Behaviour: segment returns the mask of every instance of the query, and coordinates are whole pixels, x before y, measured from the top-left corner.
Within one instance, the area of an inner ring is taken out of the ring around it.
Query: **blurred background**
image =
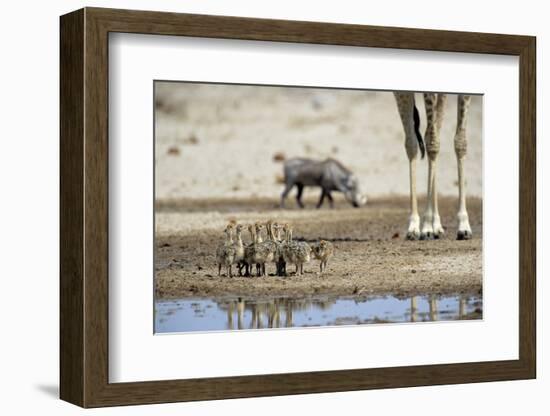
[[[298,156],[316,159],[337,158],[360,178],[362,189],[369,198],[409,194],[408,166],[404,146],[404,133],[392,92],[374,91],[191,83],[156,81],[155,88],[156,200],[220,198],[278,198],[283,189],[283,159]],[[458,191],[453,141],[456,125],[456,97],[450,93],[442,129],[438,188],[441,195],[456,196]],[[466,169],[468,196],[482,197],[482,96],[473,96],[468,123],[469,142]],[[427,165],[426,161],[418,163],[418,195],[426,193]],[[425,130],[426,122],[422,94],[416,94],[416,101],[421,117],[421,133]],[[319,189],[305,189],[305,198],[318,198]],[[294,190],[289,197],[292,204]],[[336,193],[335,198],[344,198]]]

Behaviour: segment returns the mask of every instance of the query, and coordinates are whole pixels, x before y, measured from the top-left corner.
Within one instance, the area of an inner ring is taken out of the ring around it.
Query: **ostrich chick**
[[[262,264],[262,275],[267,277],[266,264],[267,263],[277,262],[277,243],[273,231],[273,222],[274,221],[270,220],[265,223],[265,227],[267,232],[267,238],[264,242],[257,244],[256,254],[259,260],[259,263]]]
[[[284,252],[285,241],[282,235],[283,225],[278,223],[273,223],[273,232],[277,249],[275,257],[275,261],[277,268],[277,276],[286,276],[286,264],[284,259],[284,255],[283,250]]]
[[[256,225],[251,224],[247,227],[251,238],[251,243],[246,246],[244,250],[244,261],[246,266],[245,275],[248,276],[252,276],[252,268],[255,263],[256,265],[256,273],[259,277],[260,273],[261,267],[260,263],[256,263],[256,249],[258,242],[258,236],[256,232]]]
[[[235,251],[234,259],[233,260],[234,264],[237,264],[238,268],[239,276],[243,275],[242,274],[242,268],[244,265],[244,247],[242,239],[242,231],[245,227],[241,224],[237,224],[235,229],[236,237],[236,241],[232,244]]]
[[[286,238],[286,242],[283,247],[283,255],[285,263],[295,264],[296,268],[296,275],[303,275],[303,265],[311,260],[311,247],[305,242],[292,241],[292,228],[289,224],[285,224],[283,228]]]
[[[218,267],[218,276],[222,275],[221,274],[221,270],[222,266],[226,267],[228,277],[232,277],[232,271],[231,267],[234,261],[236,255],[236,251],[234,245],[232,237],[233,225],[229,224],[224,230],[225,236],[225,240],[221,242],[216,251],[216,256]]]
[[[312,249],[313,256],[320,261],[320,273],[324,273],[322,272],[327,270],[326,269],[329,258],[334,254],[334,245],[330,242],[325,240],[321,240],[318,244],[314,245]]]

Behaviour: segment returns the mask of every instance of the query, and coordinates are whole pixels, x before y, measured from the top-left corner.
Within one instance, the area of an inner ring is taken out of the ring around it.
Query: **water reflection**
[[[416,296],[412,296],[414,297],[411,297],[410,318],[410,322],[416,322],[417,320],[417,300]]]
[[[155,306],[155,332],[174,332],[277,328],[317,326],[351,325],[398,322],[415,322],[449,320],[482,319],[482,299],[478,296],[456,296],[440,297],[431,295],[406,298],[390,296],[380,297],[343,298],[324,296],[297,299],[285,297],[257,298],[228,297],[224,298],[191,298],[158,301]]]

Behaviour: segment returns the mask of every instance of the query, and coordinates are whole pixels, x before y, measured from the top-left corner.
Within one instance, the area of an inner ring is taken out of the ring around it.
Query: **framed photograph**
[[[536,260],[535,37],[91,8],[61,16],[61,145],[60,398],[83,407],[93,407],[536,378]]]

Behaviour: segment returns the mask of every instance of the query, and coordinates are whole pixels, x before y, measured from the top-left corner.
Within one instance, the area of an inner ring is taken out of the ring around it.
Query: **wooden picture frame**
[[[536,41],[534,37],[509,35],[427,30],[322,23],[92,8],[86,8],[62,16],[60,20],[60,43],[61,87],[60,96],[61,172],[60,312],[60,395],[62,399],[83,407],[90,407],[345,391],[536,378],[536,372],[536,94]],[[108,372],[108,129],[108,36],[110,32],[321,44],[506,55],[518,56],[520,69],[519,113],[520,125],[518,150],[520,159],[519,212],[519,360],[297,373],[126,383],[109,383]]]

